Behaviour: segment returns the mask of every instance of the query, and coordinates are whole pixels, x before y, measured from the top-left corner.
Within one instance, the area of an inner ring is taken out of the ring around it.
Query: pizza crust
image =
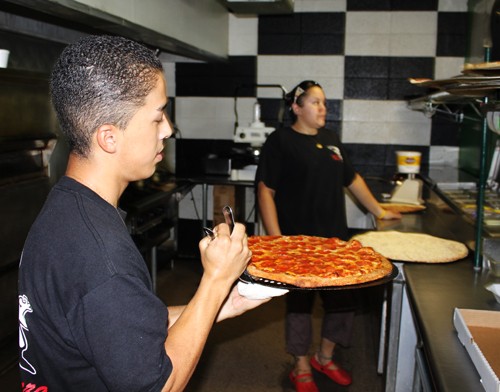
[[[420,233],[412,233],[393,231],[371,231],[352,237],[365,246],[369,246],[389,259],[408,262],[431,263],[443,263],[456,261],[468,256],[468,250],[466,246],[459,242],[429,235]]]
[[[380,203],[381,207],[386,210],[391,211],[403,213],[409,213],[421,211],[426,209],[427,208],[423,205],[412,204],[398,203]]]

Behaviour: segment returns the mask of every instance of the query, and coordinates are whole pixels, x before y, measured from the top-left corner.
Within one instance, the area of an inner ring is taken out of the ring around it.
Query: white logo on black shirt
[[[25,333],[29,330],[26,319],[26,314],[33,312],[32,308],[26,295],[18,295],[19,307],[19,345],[21,352],[19,364],[20,368],[26,371],[31,374],[36,375],[36,370],[29,362],[25,357],[25,353],[28,349],[28,341]]]

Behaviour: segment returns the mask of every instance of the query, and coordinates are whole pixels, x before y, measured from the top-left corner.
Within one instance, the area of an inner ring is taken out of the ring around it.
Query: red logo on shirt
[[[35,384],[30,383],[26,384],[25,385],[23,381],[21,384],[21,391],[24,392],[48,392],[48,387],[46,386],[39,386],[39,387]]]

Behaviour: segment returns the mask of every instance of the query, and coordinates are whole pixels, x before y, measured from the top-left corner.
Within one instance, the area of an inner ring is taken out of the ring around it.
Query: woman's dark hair
[[[292,109],[292,104],[297,102],[297,105],[302,106],[304,97],[306,96],[309,89],[313,87],[318,87],[322,88],[320,84],[312,80],[305,80],[300,83],[291,90],[290,92],[286,94],[285,98],[285,102],[288,108],[289,114],[291,118],[292,122],[294,122],[297,120],[297,116],[295,114]]]
[[[61,128],[68,141],[70,152],[85,157],[89,154],[93,134],[102,124],[113,124],[124,130],[132,117],[144,103],[145,98],[156,85],[163,72],[162,64],[153,51],[138,43],[122,37],[114,36],[88,36],[66,47],[53,68],[50,85],[52,102],[56,111]]]

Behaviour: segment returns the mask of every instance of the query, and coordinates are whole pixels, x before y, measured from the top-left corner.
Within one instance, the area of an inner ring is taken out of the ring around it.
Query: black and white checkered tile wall
[[[242,87],[269,84],[282,86],[288,91],[303,79],[313,79],[322,85],[328,98],[329,111],[328,126],[338,131],[349,150],[354,163],[363,175],[384,175],[387,166],[395,165],[395,150],[403,148],[422,151],[424,162],[453,163],[458,159],[458,136],[456,124],[439,118],[430,119],[407,108],[406,99],[426,92],[408,82],[408,77],[445,78],[460,74],[467,51],[467,0],[296,0],[294,14],[250,16],[229,15],[229,58],[227,62],[215,63],[176,63],[174,92],[170,86],[170,95],[175,95],[175,119],[184,139],[232,139],[235,125],[234,96],[238,90],[237,109],[239,124],[246,125],[252,121],[252,107],[257,97],[262,107],[262,120],[269,126],[277,126],[282,91],[278,88]]]

